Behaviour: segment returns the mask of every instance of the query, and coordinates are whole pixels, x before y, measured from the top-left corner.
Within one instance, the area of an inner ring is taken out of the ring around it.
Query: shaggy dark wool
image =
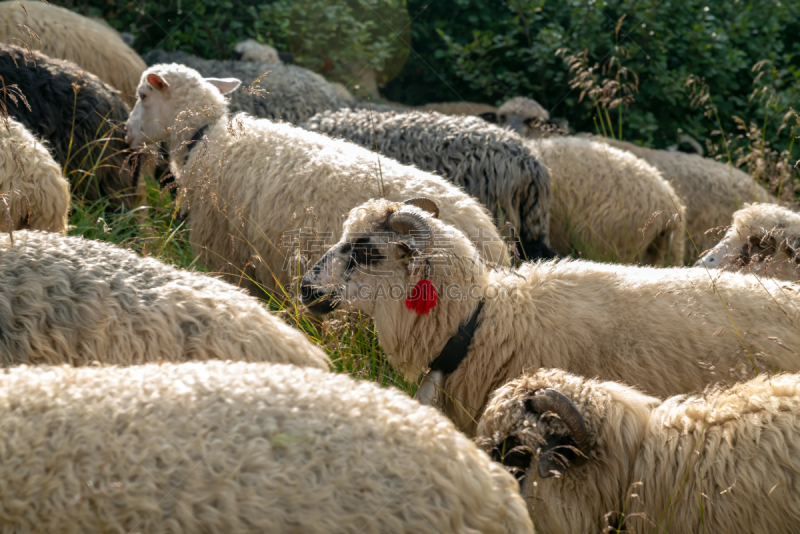
[[[345,139],[371,149],[377,149],[381,154],[406,164],[412,164],[423,170],[441,175],[461,187],[469,194],[478,199],[494,216],[497,222],[508,221],[517,229],[526,259],[552,258],[556,255],[548,248],[548,217],[550,197],[550,181],[548,170],[516,134],[489,124],[477,117],[445,115],[427,112],[376,112],[360,109],[321,113],[300,126],[306,129]]]
[[[96,77],[69,61],[53,59],[41,53],[6,44],[0,44],[0,74],[3,82],[2,101],[9,114],[41,138],[46,140],[53,156],[65,168],[73,192],[92,200],[109,196],[115,203],[122,202],[129,207],[135,204],[136,177],[131,172],[121,172],[129,147],[124,141],[123,125],[130,113],[128,106],[121,100],[119,92]],[[11,85],[16,85],[26,101],[19,98],[19,94]],[[94,174],[86,173],[96,166]]]
[[[168,52],[161,50],[153,50],[142,56],[148,66],[165,63],[178,63],[196,70],[204,77],[216,77],[220,78],[233,77],[242,81],[242,86],[231,94],[229,109],[232,113],[241,111],[257,117],[286,121],[295,125],[307,120],[317,113],[328,110],[334,110],[348,106],[322,76],[301,67],[252,62],[207,60],[178,51]],[[254,88],[264,91],[250,92],[246,89],[269,70]]]

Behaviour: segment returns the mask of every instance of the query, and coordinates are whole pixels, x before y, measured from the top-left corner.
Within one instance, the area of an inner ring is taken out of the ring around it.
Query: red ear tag
[[[405,301],[405,305],[408,310],[413,311],[417,314],[422,315],[428,314],[430,310],[436,306],[438,298],[436,290],[433,284],[430,280],[423,279],[418,282],[413,289],[411,295],[407,296]]]

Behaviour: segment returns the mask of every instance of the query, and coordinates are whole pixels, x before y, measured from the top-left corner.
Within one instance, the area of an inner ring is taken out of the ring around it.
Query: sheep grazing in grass
[[[795,281],[800,280],[800,257],[798,253],[800,246],[800,214],[783,207],[772,204],[745,204],[743,208],[733,214],[733,221],[731,227],[721,241],[699,259],[696,265],[725,270],[751,272],[759,276]]]
[[[695,261],[705,250],[714,246],[718,235],[708,230],[728,225],[734,212],[747,202],[775,203],[776,199],[744,172],[730,165],[697,155],[644,148],[627,142],[606,138],[594,137],[594,139],[628,151],[643,159],[661,171],[662,175],[671,183],[686,205],[686,225],[692,239],[686,238],[686,261]]]
[[[144,62],[116,31],[107,24],[82,16],[67,9],[36,0],[32,1],[0,1],[0,17],[4,22],[3,30],[0,34],[0,41],[11,44],[24,43],[29,49],[38,50],[49,57],[71,61],[121,92],[121,98],[131,107],[135,101],[137,83],[146,66]],[[31,101],[35,95],[27,95]]]
[[[70,205],[69,182],[62,176],[61,168],[41,141],[39,140],[21,124],[12,118],[6,117],[0,119],[0,232],[23,229],[29,229],[65,233]]]
[[[762,376],[728,388],[710,388],[700,394],[672,397],[663,402],[622,384],[583,378],[558,370],[541,370],[505,384],[492,395],[478,427],[479,439],[498,461],[505,463],[521,479],[523,496],[528,500],[536,530],[549,533],[624,532],[677,534],[690,532],[737,533],[796,533],[800,518],[800,375]]]
[[[141,203],[141,192],[135,175],[126,164],[128,146],[123,139],[124,133],[120,127],[128,118],[130,110],[120,97],[119,92],[93,75],[70,62],[51,58],[35,51],[31,52],[16,46],[0,44],[0,73],[7,92],[5,101],[8,113],[39,138],[46,141],[56,160],[64,167],[74,193],[92,200],[106,198],[133,208]]]
[[[561,255],[591,251],[593,257],[621,263],[640,263],[661,266],[666,264],[683,265],[684,255],[684,231],[680,221],[686,216],[681,200],[670,185],[655,168],[629,153],[596,142],[574,137],[554,137],[527,141],[528,145],[549,170],[552,195],[550,207],[550,242],[554,250]]]
[[[23,363],[87,365],[91,362],[126,365],[148,362],[223,359],[287,363],[328,369],[328,359],[322,350],[311,344],[303,333],[288,326],[268,313],[259,302],[238,289],[207,275],[180,270],[107,243],[41,232],[21,231],[0,235],[0,365],[7,366]]]
[[[232,94],[230,101],[230,112],[242,111],[256,117],[267,118],[277,121],[281,120],[294,124],[300,124],[319,112],[347,107],[347,103],[342,99],[334,88],[321,76],[309,70],[297,66],[243,61],[228,61],[206,60],[179,51],[173,52],[166,52],[162,50],[153,50],[143,56],[149,67],[158,64],[175,63],[184,65],[197,71],[204,77],[219,78],[233,77],[241,81],[244,86]]]
[[[234,362],[193,363],[114,367],[23,366],[0,373],[0,413],[5,427],[1,437],[0,498],[3,503],[3,525],[6,532],[168,532],[195,533],[252,532],[326,534],[330,533],[533,534],[531,521],[514,478],[433,410],[419,405],[397,390],[314,369],[301,369],[293,366]]]
[[[437,173],[458,185],[488,208],[498,222],[507,221],[517,230],[526,259],[552,258],[554,254],[548,247],[548,215],[550,199],[550,179],[546,168],[519,137],[510,132],[487,124],[477,117],[458,117],[429,112],[409,112],[403,113],[341,110],[319,114],[301,126],[306,129],[346,139],[373,150],[376,146],[381,154],[406,164],[412,164],[423,170]]]
[[[489,270],[466,235],[418,207],[380,199],[354,208],[345,222],[342,237],[305,276],[301,287],[302,301],[315,313],[326,313],[344,304],[373,318],[380,344],[392,364],[413,381],[426,369],[432,369],[423,389],[428,400],[431,383],[442,387],[446,413],[466,432],[471,433],[491,391],[530,368],[550,367],[609,380],[619,380],[661,396],[694,391],[714,382],[741,378],[756,368],[800,372],[800,297],[797,286],[784,282],[764,287],[755,277],[722,272],[712,279],[705,269],[635,267],[567,260],[527,263],[515,271]],[[433,297],[431,284],[439,296]]]
[[[303,274],[294,259],[296,251],[318,256],[324,244],[338,241],[342,220],[352,207],[383,194],[394,201],[427,195],[447,209],[446,220],[477,240],[488,261],[508,264],[508,251],[487,210],[465,192],[442,178],[376,155],[360,146],[284,124],[242,115],[228,116],[223,95],[238,86],[238,80],[202,78],[196,71],[177,64],[153,66],[143,74],[139,99],[128,123],[128,138],[135,147],[148,142],[168,141],[173,169],[182,189],[179,201],[188,218],[191,244],[211,270],[225,272],[238,281],[249,276],[268,289]],[[306,247],[305,236],[315,242]]]
[[[775,202],[774,198],[747,174],[731,166],[697,155],[645,148],[624,141],[592,135],[591,139],[628,151],[641,158],[660,171],[684,202],[686,209],[685,225],[692,237],[685,236],[685,262],[691,262],[697,259],[698,255],[715,244],[716,238],[708,230],[728,224],[733,213],[746,202]],[[517,97],[506,102],[495,115],[484,115],[485,119],[513,130],[525,137],[537,137],[546,136],[553,133],[552,125],[548,125],[549,113],[532,99]]]

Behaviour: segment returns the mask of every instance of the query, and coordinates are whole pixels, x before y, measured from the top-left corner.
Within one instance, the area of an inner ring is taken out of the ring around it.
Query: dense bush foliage
[[[70,0],[65,4],[82,12],[103,17],[120,30],[134,32],[140,53],[155,47],[180,48],[204,57],[227,58],[236,40],[251,36],[285,51],[297,51],[299,63],[329,75],[346,76],[353,63],[385,69],[388,79],[395,75],[408,53],[409,15],[412,51],[399,75],[383,91],[389,99],[414,104],[438,101],[468,100],[497,104],[514,95],[532,96],[558,117],[567,118],[574,130],[594,130],[597,111],[590,95],[579,101],[582,88],[571,88],[566,58],[555,53],[564,48],[571,54],[586,53],[586,65],[597,84],[616,75],[620,66],[639,76],[635,102],[622,112],[623,137],[656,146],[672,144],[681,129],[703,140],[720,128],[712,113],[703,114],[710,103],[717,109],[723,131],[731,138],[738,133],[734,117],[767,125],[768,137],[773,138],[791,101],[800,106],[800,11],[795,0],[441,0],[407,0],[391,0],[267,0],[258,3],[222,0],[165,0],[161,2],[116,2],[104,0]],[[693,107],[689,76],[702,77],[711,99]],[[769,87],[771,102],[750,97],[754,87]],[[752,66],[762,60],[769,60],[757,82]],[[614,57],[613,68],[603,74],[603,67]],[[778,144],[785,149],[789,137],[784,134]],[[612,109],[615,124],[621,119]]]
[[[118,30],[133,33],[135,37],[135,47],[141,54],[157,47],[168,50],[180,49],[199,56],[214,59],[230,59],[235,42],[250,37],[271,45],[281,51],[292,51],[298,63],[330,77],[345,79],[349,73],[355,74],[365,67],[378,71],[385,81],[397,75],[406,60],[410,38],[410,23],[404,0],[265,0],[258,2],[231,0],[178,0],[127,2],[96,0],[69,0],[63,4],[87,15],[103,17]]]
[[[602,68],[612,57],[640,78],[636,101],[623,115],[623,137],[661,146],[673,142],[679,127],[703,139],[718,127],[691,105],[691,90],[685,85],[688,75],[704,77],[726,132],[735,131],[734,116],[761,122],[765,115],[788,111],[787,105],[800,91],[800,10],[795,0],[566,0],[556,1],[536,0],[454,0],[446,3],[409,1],[409,9],[413,22],[413,48],[420,56],[413,55],[402,74],[387,91],[391,98],[428,98],[421,89],[428,88],[428,95],[443,100],[462,98],[496,104],[517,93],[535,98],[557,117],[565,117],[576,130],[594,130],[594,111],[590,97],[579,103],[580,88],[571,90],[569,83],[570,76],[563,58],[556,55],[558,49],[568,49],[572,54],[587,51],[589,67],[600,66],[595,73],[603,79]],[[767,85],[778,92],[778,102],[749,102],[756,74],[750,70],[759,60],[771,60],[758,84]],[[770,123],[774,134],[782,119],[782,113]],[[613,67],[607,77],[617,73]]]

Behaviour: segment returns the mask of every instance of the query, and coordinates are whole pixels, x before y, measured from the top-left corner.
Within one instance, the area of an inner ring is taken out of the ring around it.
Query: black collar
[[[446,376],[454,372],[466,357],[470,343],[473,340],[479,316],[485,302],[481,301],[467,323],[463,325],[459,325],[457,332],[450,338],[440,354],[429,366],[432,371],[440,371]]]
[[[184,160],[184,166],[188,161],[190,152],[194,146],[207,132],[210,128],[210,124],[206,124],[197,130],[190,140],[186,143],[186,147],[187,151]]]

